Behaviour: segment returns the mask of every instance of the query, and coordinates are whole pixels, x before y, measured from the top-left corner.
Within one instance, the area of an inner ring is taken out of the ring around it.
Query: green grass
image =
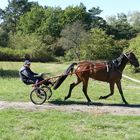
[[[80,113],[64,112],[49,110],[37,112],[19,110],[15,109],[4,109],[0,111],[0,140],[76,140],[112,140],[139,140],[140,136],[140,116],[119,116],[103,114],[90,114],[82,112]],[[33,87],[24,85],[19,79],[18,75],[18,71],[23,64],[20,62],[0,62],[0,100],[25,102],[30,102],[29,94]],[[105,100],[101,100],[97,99],[102,95],[105,95],[109,93],[109,85],[106,83],[93,80],[89,80],[88,94],[93,102],[98,102],[112,104],[116,103],[117,104],[122,103],[121,98],[116,88],[113,96]],[[45,72],[49,72],[48,77],[58,75],[64,72],[69,65],[69,64],[43,63],[32,63],[32,67],[33,71],[41,73]],[[122,83],[125,99],[131,104],[140,104],[140,89],[139,84],[123,79]],[[57,101],[61,101],[67,93],[69,89],[69,84],[76,80],[75,74],[67,78],[61,86],[57,90],[53,90],[53,95],[49,102]],[[87,102],[85,97],[82,91],[82,83],[73,90],[71,98],[67,101],[73,101],[77,103],[83,101]],[[125,74],[132,77],[136,78],[140,80],[140,74],[132,74],[129,65],[125,70]]]
[[[0,111],[0,132],[1,136],[0,139],[3,140],[19,140],[17,139],[24,140],[76,140],[111,140],[138,140],[140,135],[140,124],[139,117],[125,116],[119,116],[101,115],[82,113],[73,113],[53,111],[36,112],[32,112],[17,110],[12,110],[6,109],[8,110]]]

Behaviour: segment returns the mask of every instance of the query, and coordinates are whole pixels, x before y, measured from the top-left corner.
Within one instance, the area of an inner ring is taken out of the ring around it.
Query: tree
[[[84,26],[81,21],[77,20],[79,21],[74,22],[72,25],[68,25],[65,27],[66,28],[62,30],[61,35],[60,43],[61,43],[63,47],[66,51],[67,54],[69,52],[72,57],[72,58],[80,60],[80,46],[82,42],[87,37],[87,33],[84,28]]]
[[[21,16],[19,24],[19,29],[22,30],[23,33],[35,33],[43,38],[43,40],[46,35],[49,35],[53,37],[59,37],[60,33],[62,29],[62,18],[61,18],[63,13],[62,9],[58,7],[53,8],[51,7],[44,8],[39,6],[35,6],[37,7],[33,7],[30,12],[27,13],[22,16]]]
[[[91,19],[90,28],[100,28],[104,30],[106,30],[107,26],[107,24],[105,20],[101,17],[98,15],[100,15],[102,11],[99,7],[95,8],[97,7],[95,7],[91,8],[89,11],[88,9],[88,13]]]
[[[12,51],[13,53],[15,49],[15,52],[20,52],[22,53],[22,57],[24,57],[24,55],[30,55],[30,58],[35,61],[47,61],[54,60],[52,52],[49,45],[47,46],[43,43],[40,37],[34,34],[29,34],[31,35],[26,34],[22,34],[18,33],[13,35],[11,33],[10,35],[9,46],[9,50],[14,50]]]
[[[140,12],[136,11],[135,12],[129,13],[128,16],[128,20],[133,27],[137,32],[140,32]]]
[[[7,32],[5,31],[1,28],[0,29],[0,47],[7,47],[8,43],[8,38],[9,40]]]
[[[132,50],[133,50],[137,56],[140,61],[140,35],[138,35],[138,36],[130,41],[130,47],[127,49]]]
[[[8,0],[8,7],[5,8],[5,10],[2,10],[1,8],[0,12],[1,10],[0,14],[1,12],[1,18],[3,21],[2,25],[3,29],[4,29],[8,32],[10,32],[10,31],[14,34],[16,31],[17,24],[21,15],[23,15],[25,13],[30,10],[30,9],[33,5],[37,5],[37,3],[29,2],[27,1],[29,0]]]
[[[136,31],[129,23],[127,19],[127,16],[123,13],[119,14],[118,13],[117,17],[113,16],[114,17],[109,17],[107,20],[107,21],[110,26],[110,28],[107,32],[107,34],[112,35],[115,37],[113,38],[119,40],[122,39],[126,39],[128,40],[134,37],[135,37],[137,32]]]
[[[63,27],[62,18],[63,14],[63,10],[59,7],[54,7],[56,8],[51,7],[47,7],[47,9],[45,9],[45,18],[38,30],[38,32],[42,34],[44,37],[46,34],[56,38],[59,37],[60,37],[60,33]]]
[[[91,32],[89,38],[88,38],[82,43],[81,50],[82,55],[83,59],[87,59],[94,60],[100,59],[104,60],[105,59],[111,59],[117,57],[122,51],[124,46],[125,47],[126,47],[123,42],[120,42],[120,45],[119,42],[115,42],[113,38],[112,40],[112,37],[107,35],[102,29],[94,28],[90,30],[92,31]]]
[[[32,7],[30,12],[25,13],[24,15],[20,16],[20,21],[19,19],[18,27],[17,27],[22,33],[27,34],[37,33],[38,29],[41,25],[41,24],[45,17],[45,12],[43,7],[39,6],[36,6]]]
[[[68,24],[72,24],[72,23],[77,21],[78,20],[79,20],[84,24],[88,26],[86,27],[90,26],[91,20],[91,18],[89,14],[87,13],[86,8],[83,4],[84,3],[80,3],[80,5],[78,6],[72,7],[74,6],[69,6],[65,8],[63,15],[63,24],[64,26]]]

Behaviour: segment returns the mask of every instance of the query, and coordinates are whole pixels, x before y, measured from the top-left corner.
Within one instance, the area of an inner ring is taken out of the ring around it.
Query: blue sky
[[[56,7],[54,6],[59,6],[64,9],[66,7],[70,5],[71,5],[75,6],[80,4],[81,1],[86,7],[88,11],[90,9],[93,7],[95,7],[99,6],[101,10],[103,10],[102,14],[100,15],[105,18],[107,16],[116,15],[118,13],[122,13],[122,12],[126,14],[129,12],[138,11],[140,11],[140,0],[28,0],[31,1],[36,1],[41,5],[51,6]],[[8,4],[8,0],[1,0],[0,7],[0,8],[4,9],[7,5]]]

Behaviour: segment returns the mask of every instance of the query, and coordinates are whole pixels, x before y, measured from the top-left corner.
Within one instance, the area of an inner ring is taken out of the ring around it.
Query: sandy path
[[[94,114],[106,114],[121,115],[127,115],[140,116],[140,105],[127,105],[129,106],[118,104],[102,104],[98,103],[87,105],[84,103],[80,103],[76,104],[71,102],[66,104],[62,103],[46,103],[42,105],[35,105],[31,102],[14,102],[0,101],[0,110],[8,108],[22,109],[32,111],[37,111],[54,110],[72,112],[86,112]]]

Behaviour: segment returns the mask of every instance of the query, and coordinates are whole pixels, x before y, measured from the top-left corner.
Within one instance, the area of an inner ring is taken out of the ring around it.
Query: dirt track
[[[88,105],[83,102],[78,103],[76,102],[62,102],[64,101],[56,102],[46,103],[42,105],[35,105],[31,102],[14,102],[0,101],[0,110],[8,108],[21,109],[32,111],[37,111],[54,110],[72,112],[87,112],[93,114],[105,114],[122,115],[127,115],[140,116],[140,105],[133,105],[115,104],[106,104],[96,103]]]

